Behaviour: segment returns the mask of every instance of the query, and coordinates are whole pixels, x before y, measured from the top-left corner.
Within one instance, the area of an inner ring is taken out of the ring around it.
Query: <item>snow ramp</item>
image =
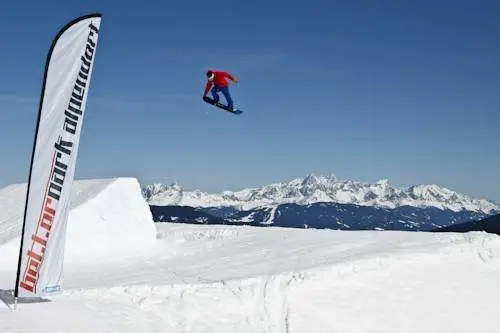
[[[143,249],[154,242],[156,235],[155,227],[149,207],[142,196],[139,182],[134,178],[115,178],[111,179],[81,180],[74,182],[72,188],[71,201],[65,250],[65,261],[91,261],[98,258],[102,261],[114,257],[118,254],[124,255],[128,252]],[[0,269],[12,269],[17,263],[27,184],[16,184],[0,189]]]

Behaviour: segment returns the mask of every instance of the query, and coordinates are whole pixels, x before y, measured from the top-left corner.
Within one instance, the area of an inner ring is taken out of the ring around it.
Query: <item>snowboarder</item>
[[[234,103],[230,94],[229,89],[229,84],[226,78],[228,78],[232,81],[236,83],[239,81],[232,76],[232,75],[224,71],[210,69],[206,72],[207,80],[203,97],[205,98],[209,91],[212,86],[211,93],[215,102],[219,102],[219,92],[222,92],[226,100],[229,109],[234,110]]]

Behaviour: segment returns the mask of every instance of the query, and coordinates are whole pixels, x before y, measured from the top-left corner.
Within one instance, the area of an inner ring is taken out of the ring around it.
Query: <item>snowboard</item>
[[[229,108],[225,105],[219,102],[216,102],[211,98],[207,96],[204,96],[203,99],[206,103],[213,105],[220,108],[221,109],[234,114],[239,114],[243,113],[243,111],[238,109],[231,109]]]

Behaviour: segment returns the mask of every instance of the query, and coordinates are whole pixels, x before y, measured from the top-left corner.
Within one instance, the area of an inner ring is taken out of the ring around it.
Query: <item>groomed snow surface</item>
[[[183,332],[210,333],[241,332],[284,333],[313,332],[346,333],[369,332],[391,333],[498,332],[497,311],[500,300],[500,237],[484,233],[452,234],[379,231],[348,231],[170,224],[154,224],[136,179],[121,178],[109,180],[78,181],[74,185],[73,201],[68,228],[64,273],[65,292],[60,296],[34,302],[23,302],[13,311],[11,291],[14,286],[26,185],[13,185],[0,191],[0,300],[0,333],[21,332],[82,333],[93,332]]]

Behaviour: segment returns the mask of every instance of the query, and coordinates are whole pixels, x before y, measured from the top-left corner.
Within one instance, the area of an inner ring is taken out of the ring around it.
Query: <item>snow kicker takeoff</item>
[[[228,83],[227,78],[236,83],[239,81],[232,76],[232,75],[224,71],[209,69],[206,73],[207,78],[207,82],[205,88],[203,96],[203,100],[208,103],[212,105],[216,106],[222,109],[235,114],[240,114],[244,111],[234,108],[234,103],[231,96],[229,89],[229,81]],[[220,91],[224,95],[227,105],[225,105],[219,102],[220,97],[219,96]],[[207,95],[210,89],[212,87],[211,92],[213,98],[208,97]]]

